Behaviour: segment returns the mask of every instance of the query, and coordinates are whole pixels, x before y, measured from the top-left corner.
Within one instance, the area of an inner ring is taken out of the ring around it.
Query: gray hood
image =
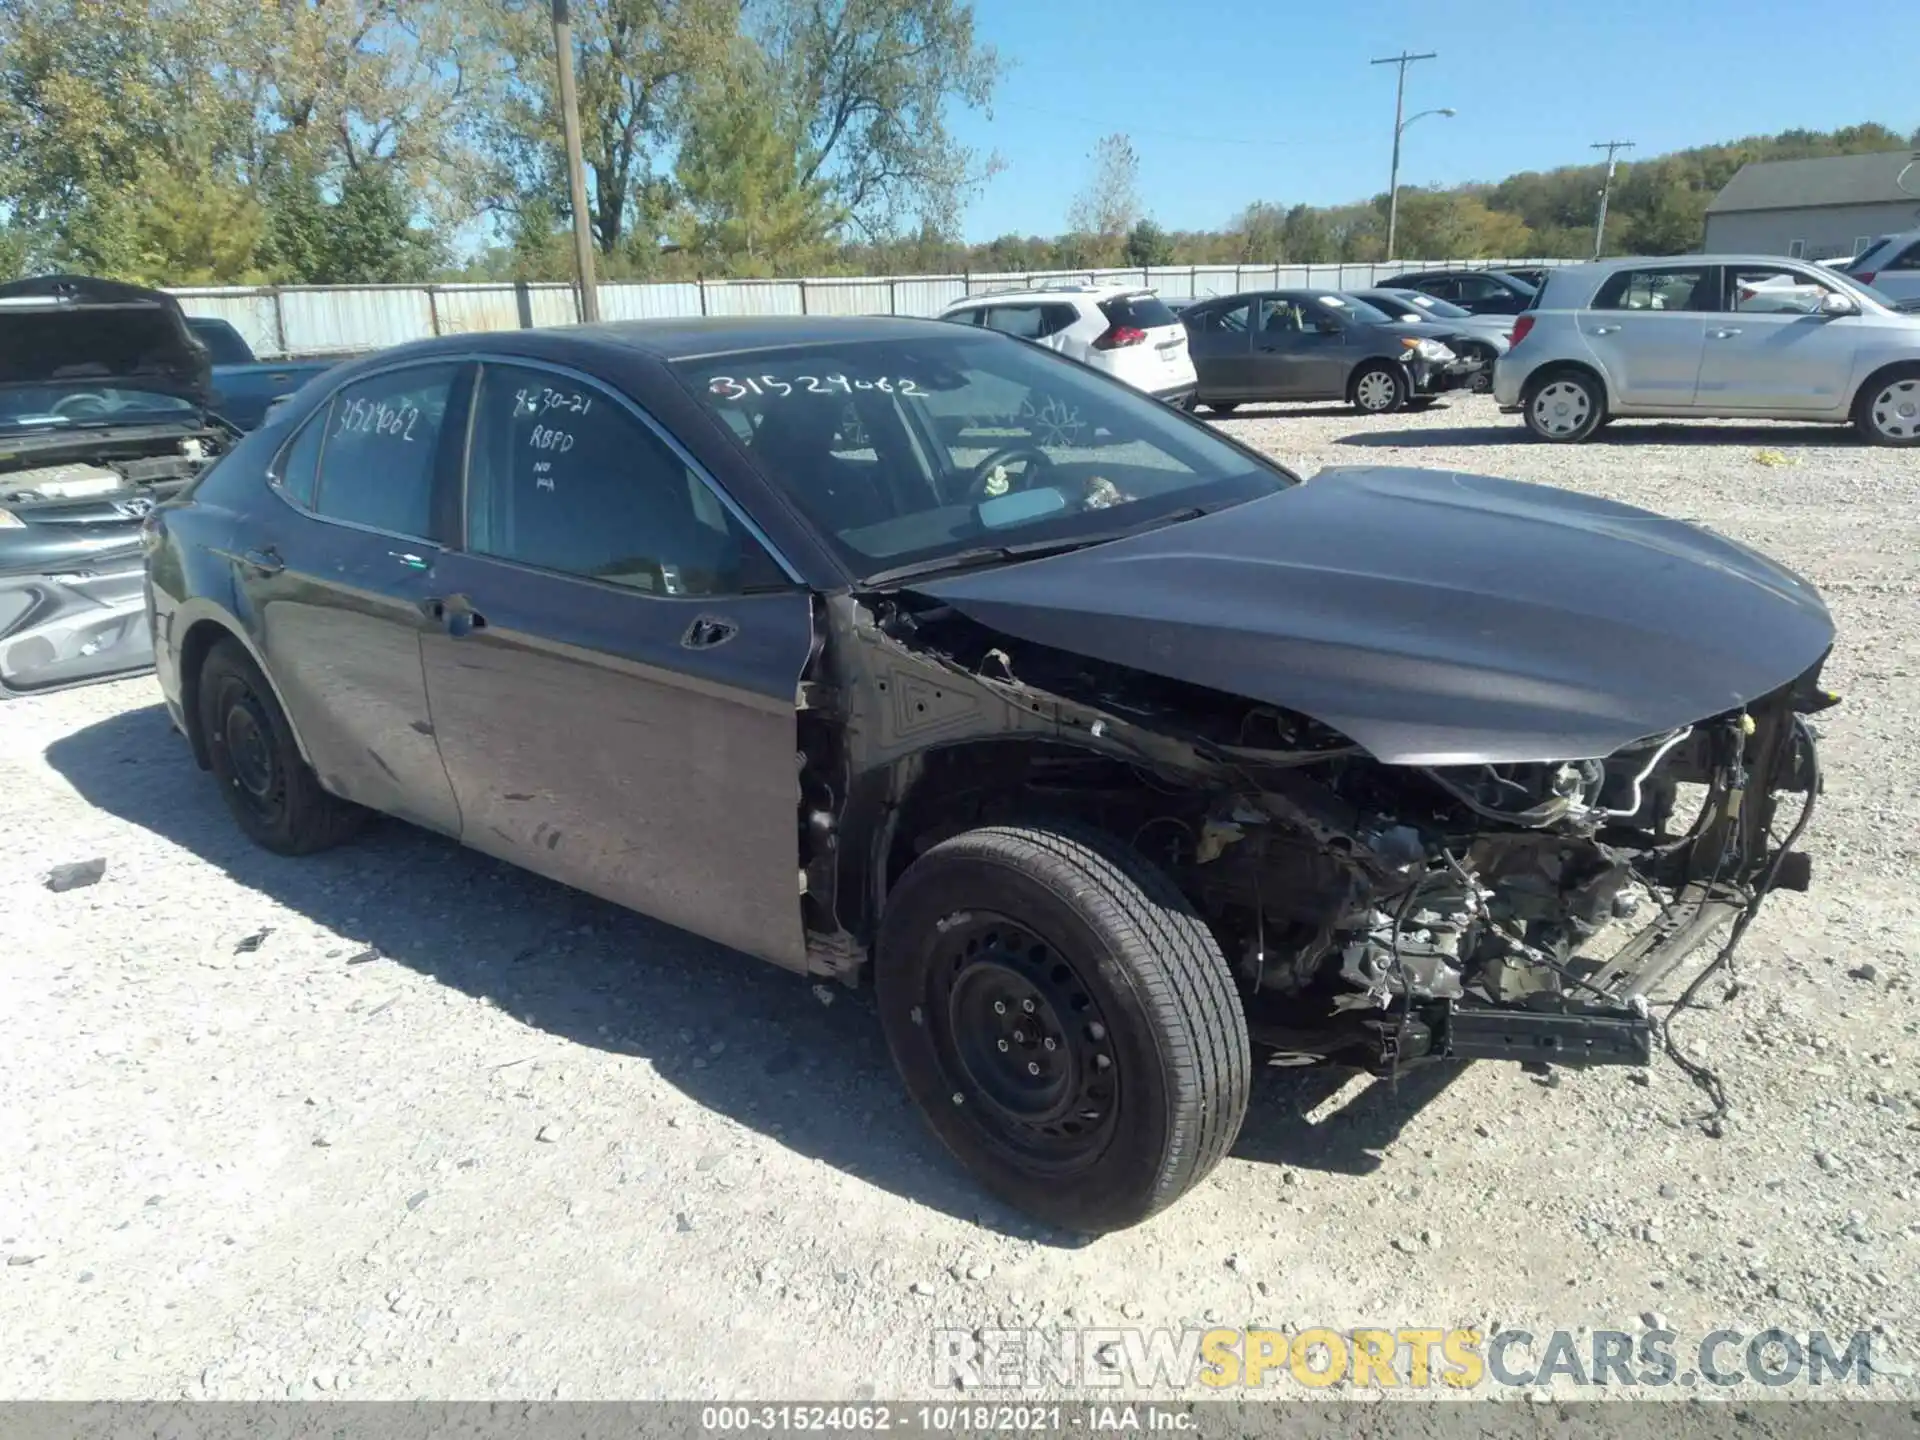
[[[211,365],[208,353],[190,331],[177,301],[163,292],[82,276],[43,276],[0,284],[0,386],[83,386],[90,383],[170,395],[205,409],[210,399]]]
[[[1594,497],[1512,481],[1424,469],[1332,468],[1301,485],[1214,514],[1067,554],[918,582],[913,587],[1012,637],[1291,709],[1339,730],[1384,763],[1438,765],[1589,758],[1744,704],[1802,676],[1830,649],[1834,628],[1820,596],[1808,582],[1746,547],[1695,526]]]

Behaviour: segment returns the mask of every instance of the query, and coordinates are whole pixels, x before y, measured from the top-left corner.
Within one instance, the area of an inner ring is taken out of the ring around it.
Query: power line
[[[1593,258],[1597,260],[1603,255],[1605,228],[1611,187],[1616,171],[1616,156],[1619,151],[1636,148],[1634,141],[1610,140],[1603,142],[1594,142],[1589,148],[1607,150],[1607,166],[1600,196],[1596,223]]]

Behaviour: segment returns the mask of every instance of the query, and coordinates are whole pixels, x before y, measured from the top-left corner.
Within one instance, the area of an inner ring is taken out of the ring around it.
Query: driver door
[[[1844,293],[1808,269],[1782,264],[1726,265],[1719,313],[1706,316],[1704,355],[1700,367],[1697,403],[1709,408],[1763,412],[1844,413],[1850,394],[1861,323],[1858,315],[1828,316],[1819,310],[1826,295]]]
[[[481,366],[468,453],[463,546],[444,555],[422,607],[430,622],[421,644],[434,734],[459,803],[462,840],[475,848],[720,942],[798,970],[807,963],[797,888],[796,688],[812,646],[811,606],[677,445],[624,398],[576,376],[521,362]]]

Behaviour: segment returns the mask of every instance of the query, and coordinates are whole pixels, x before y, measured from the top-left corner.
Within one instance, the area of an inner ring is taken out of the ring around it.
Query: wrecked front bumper
[[[1814,684],[1818,670],[1740,714],[1715,721],[1729,761],[1713,783],[1689,832],[1662,857],[1657,909],[1635,930],[1621,920],[1597,934],[1617,942],[1610,952],[1573,953],[1558,988],[1502,999],[1486,985],[1470,984],[1442,997],[1403,989],[1375,1009],[1349,1009],[1310,1049],[1321,1057],[1388,1074],[1420,1061],[1491,1059],[1564,1065],[1648,1064],[1660,1037],[1653,995],[1693,960],[1712,955],[1689,981],[1694,986],[1731,954],[1767,894],[1778,889],[1806,891],[1811,883],[1811,860],[1794,848],[1808,825],[1820,786],[1818,739],[1804,717],[1838,701]],[[1784,838],[1773,837],[1776,796],[1800,793],[1804,800]],[[1300,1037],[1257,1033],[1255,1039],[1304,1059]]]

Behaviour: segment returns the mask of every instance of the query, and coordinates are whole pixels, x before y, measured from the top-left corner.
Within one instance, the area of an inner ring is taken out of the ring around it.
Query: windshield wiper
[[[879,571],[862,579],[863,587],[882,587],[912,578],[1062,554],[1136,535],[1168,525],[1202,517],[1208,513],[1206,508],[1196,506],[1173,512],[1133,526],[1089,535],[1000,546],[975,547]]]

